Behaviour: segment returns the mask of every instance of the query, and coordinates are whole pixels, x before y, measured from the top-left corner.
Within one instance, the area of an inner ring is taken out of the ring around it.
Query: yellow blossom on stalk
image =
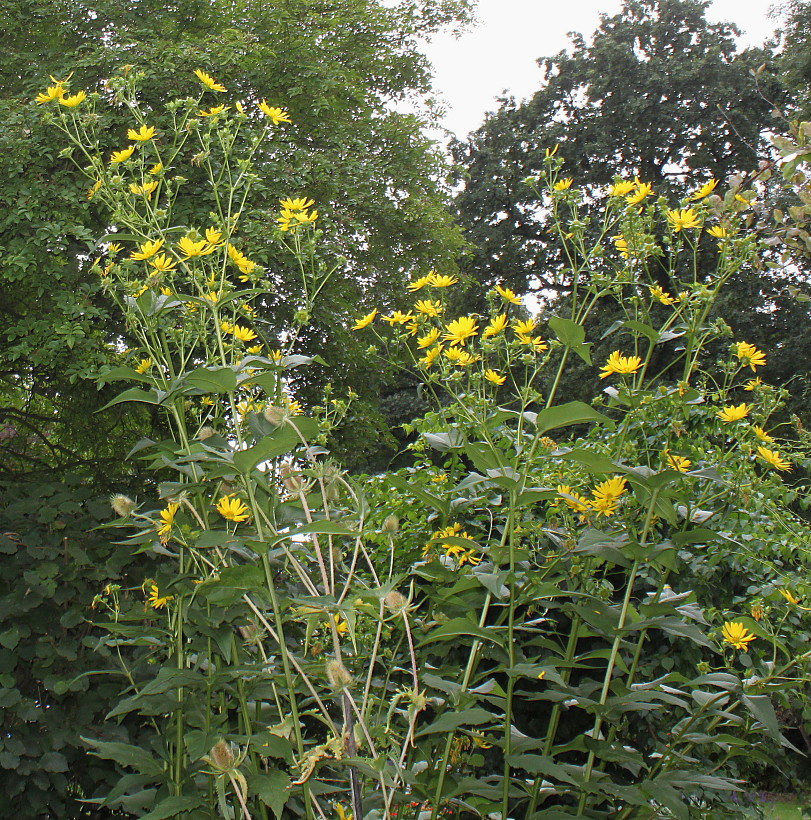
[[[612,237],[612,239],[618,252],[619,252],[622,258],[626,259],[631,258],[627,241],[622,234]]]
[[[308,211],[295,211],[288,209],[282,209],[279,216],[276,220],[281,231],[286,232],[302,225],[314,223],[318,219],[318,214],[317,210]]]
[[[427,275],[421,277],[407,284],[406,289],[411,292],[415,292],[428,285],[430,285],[434,274],[432,272]]]
[[[734,347],[735,354],[740,361],[742,367],[749,366],[754,373],[756,371],[756,367],[765,366],[766,362],[765,354],[753,345],[745,342],[737,342]]]
[[[573,181],[572,178],[565,178],[554,183],[553,188],[554,191],[563,191],[568,190],[571,186]]]
[[[651,296],[658,300],[662,305],[671,306],[679,301],[678,299],[673,297],[669,292],[665,292],[659,285],[655,286],[649,286],[649,289]]]
[[[205,118],[212,117],[221,114],[230,109],[230,106],[225,105],[213,106],[207,110],[198,110],[198,116]]]
[[[514,305],[521,305],[521,300],[513,290],[496,284],[495,288],[496,292],[507,302]]]
[[[724,641],[730,644],[735,648],[747,652],[749,643],[754,640],[756,636],[745,628],[742,622],[725,622],[722,629],[722,636]]]
[[[452,363],[457,366],[463,367],[468,366],[479,360],[480,356],[475,356],[463,349],[458,347],[452,346],[445,351],[445,357]]]
[[[790,462],[782,458],[778,451],[770,450],[762,446],[757,446],[757,452],[761,459],[779,471],[787,472],[792,470]]]
[[[412,312],[404,313],[396,309],[391,316],[382,316],[381,319],[391,325],[398,324],[403,325],[413,320],[414,316]]]
[[[143,358],[135,368],[135,372],[139,374],[145,374],[152,366],[152,362],[151,358]]]
[[[652,186],[650,183],[640,183],[636,180],[636,189],[634,193],[626,197],[626,202],[630,205],[636,205],[642,202],[646,198],[653,193]]]
[[[592,491],[592,498],[589,503],[592,508],[596,510],[598,515],[608,517],[616,513],[617,501],[627,489],[625,477],[620,476],[616,476],[597,485]]]
[[[220,246],[223,244],[221,240],[222,238],[222,233],[218,230],[212,227],[206,228],[205,235],[206,241],[213,246]]]
[[[222,85],[218,83],[208,74],[200,69],[195,69],[194,73],[201,82],[208,88],[213,91],[220,92],[225,92],[226,88]]]
[[[131,157],[134,151],[134,146],[129,146],[126,148],[118,151],[114,151],[111,155],[110,164],[116,164],[124,162]]]
[[[637,183],[631,180],[621,180],[611,185],[609,192],[609,196],[619,197],[626,196],[635,190]]]
[[[529,335],[518,334],[518,338],[521,343],[530,346],[538,353],[548,350],[548,346],[542,339],[542,337],[538,336],[533,337]]]
[[[157,584],[152,583],[150,586],[150,591],[147,602],[150,607],[154,609],[160,609],[166,606],[167,603],[172,600],[174,596],[170,595],[166,596],[160,596]]]
[[[794,596],[791,591],[787,588],[778,588],[778,592],[789,604],[793,605],[797,605],[800,603],[800,599]]]
[[[553,148],[545,148],[545,158],[548,159],[552,157],[557,153],[560,144],[556,144]]]
[[[725,407],[716,414],[719,419],[727,423],[729,423],[743,419],[749,414],[750,408],[745,402],[737,406],[732,405]]]
[[[707,233],[712,236],[718,239],[723,239],[729,236],[727,229],[723,226],[717,225],[719,226],[714,226],[708,229]]]
[[[56,84],[56,85],[48,87],[45,92],[41,92],[36,96],[35,101],[38,104],[42,104],[47,103],[53,100],[63,98],[66,92],[64,88],[61,84]]]
[[[437,346],[426,351],[425,355],[418,362],[426,369],[430,368],[443,351],[443,345],[437,345]]]
[[[762,381],[760,377],[756,377],[755,379],[751,379],[746,382],[743,387],[744,390],[751,392],[762,385]]]
[[[75,107],[82,103],[87,97],[85,90],[81,90],[72,96],[62,96],[58,97],[58,103],[63,106],[68,107]]]
[[[239,523],[246,521],[250,517],[247,506],[239,499],[227,495],[220,498],[217,503],[216,508],[220,515],[227,520]]]
[[[292,122],[287,111],[277,107],[272,107],[267,104],[266,100],[263,99],[258,105],[259,109],[272,121],[273,125],[277,125],[283,122],[288,123]]]
[[[258,336],[252,330],[239,325],[226,322],[221,322],[221,330],[226,333],[232,335],[237,339],[243,342],[247,342],[255,340]]]
[[[306,197],[298,197],[296,198],[287,198],[279,200],[279,202],[283,209],[292,210],[305,210],[309,208],[314,204],[314,200]]]
[[[665,452],[667,466],[678,472],[685,473],[689,470],[692,465],[692,461],[684,457],[670,453],[668,449]]]
[[[419,300],[414,304],[414,309],[420,313],[430,317],[438,317],[444,311],[444,307],[440,301],[436,300]]]
[[[711,194],[716,188],[718,183],[717,180],[711,179],[690,195],[690,199],[697,201],[705,198]]]
[[[464,346],[467,340],[477,334],[479,328],[475,323],[475,318],[471,316],[465,316],[452,321],[446,327],[446,332],[442,337],[453,344]]]
[[[377,310],[375,307],[371,312],[360,318],[356,321],[351,330],[360,330],[370,325],[373,321],[377,315]]]
[[[488,369],[484,371],[484,378],[488,381],[494,384],[499,386],[504,384],[506,380],[506,376],[500,374],[496,371],[492,369]]]
[[[148,264],[157,270],[163,272],[167,272],[172,270],[177,266],[177,262],[172,259],[167,254],[159,254],[149,261]]]
[[[764,617],[765,613],[763,606],[759,604],[756,604],[751,607],[750,612],[751,616],[754,620],[759,622]]]
[[[532,319],[519,321],[514,323],[512,327],[516,335],[520,337],[524,336],[525,337],[530,335],[534,330],[536,326],[536,322]]]
[[[173,295],[173,291],[168,287],[164,286],[160,287],[160,293],[165,296],[171,296]]]
[[[165,509],[161,510],[159,514],[161,522],[162,522],[157,531],[159,536],[165,536],[171,531],[175,516],[179,508],[179,504],[175,503],[169,503]]]
[[[156,133],[156,130],[154,126],[147,126],[144,124],[137,130],[130,128],[127,133],[127,139],[142,142],[148,141],[153,139]]]
[[[246,349],[247,353],[253,355],[257,355],[261,352],[263,345],[259,344],[254,346],[249,347]]]
[[[774,439],[761,427],[757,425],[753,425],[752,429],[758,439],[766,443],[774,443]]]
[[[153,180],[140,185],[133,183],[129,184],[129,189],[133,194],[140,195],[145,195],[147,199],[151,199],[151,195],[155,191],[159,184],[158,181]]]
[[[239,269],[242,273],[247,275],[253,272],[256,267],[258,267],[256,263],[250,260],[230,243],[227,245],[227,254],[229,258]]]
[[[429,276],[429,284],[434,287],[441,288],[448,287],[458,283],[458,279],[454,276],[450,275],[440,275],[432,272]]]
[[[507,326],[508,322],[506,314],[502,314],[491,319],[489,323],[483,332],[482,337],[487,338],[495,336],[502,332]]]
[[[424,349],[433,345],[438,339],[440,335],[440,331],[438,328],[434,328],[425,335],[417,339],[417,345],[418,349]]]
[[[697,213],[692,209],[680,209],[667,211],[667,220],[672,230],[677,233],[684,229],[689,229],[699,227],[701,223]]]
[[[160,161],[152,166],[148,171],[148,174],[152,175],[156,175],[160,173],[163,169],[163,165]]]
[[[556,490],[565,504],[571,509],[578,513],[584,513],[588,511],[590,507],[588,499],[576,492],[572,490],[571,485],[557,485]]]
[[[187,257],[195,257],[212,254],[217,248],[206,241],[205,239],[197,241],[192,240],[189,236],[184,236],[178,242],[177,247],[181,254]]]
[[[606,363],[601,369],[600,378],[605,378],[613,374],[628,375],[635,374],[642,364],[642,359],[638,356],[622,356],[619,351],[614,351],[609,357]]]
[[[222,296],[222,291],[210,291],[202,296],[201,298],[209,302],[213,305],[216,305],[220,300]]]
[[[736,193],[734,196],[734,200],[746,206],[750,206],[754,200],[747,199],[739,194]]]
[[[97,179],[93,186],[87,190],[87,199],[91,201],[102,185],[102,181]]]

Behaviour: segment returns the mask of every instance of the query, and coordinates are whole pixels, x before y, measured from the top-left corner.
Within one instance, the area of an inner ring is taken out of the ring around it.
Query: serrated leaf
[[[281,817],[285,805],[291,794],[290,787],[291,781],[289,775],[280,770],[272,770],[266,773],[249,775],[249,788],[254,793],[269,807],[277,818]]]

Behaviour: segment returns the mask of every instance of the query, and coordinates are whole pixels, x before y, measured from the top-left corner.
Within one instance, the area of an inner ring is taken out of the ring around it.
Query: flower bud
[[[290,493],[296,493],[301,490],[303,484],[300,476],[294,473],[293,468],[288,464],[282,464],[280,470],[284,486]]]
[[[110,499],[110,503],[113,510],[119,517],[126,518],[130,515],[136,505],[134,501],[127,496],[122,494],[115,494]]]
[[[334,659],[330,659],[325,666],[325,671],[330,684],[334,691],[337,693],[349,688],[353,682],[352,676],[340,660]]]

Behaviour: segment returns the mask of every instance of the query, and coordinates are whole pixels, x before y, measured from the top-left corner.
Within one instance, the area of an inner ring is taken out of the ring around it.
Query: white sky
[[[434,93],[447,109],[443,126],[462,138],[483,121],[485,112],[498,109],[496,98],[505,92],[520,99],[530,96],[540,85],[540,71],[536,62],[537,58],[554,54],[569,46],[568,31],[578,31],[588,39],[598,25],[600,13],[616,14],[622,6],[621,0],[478,0],[477,16],[481,23],[458,39],[448,35],[437,36],[425,50],[435,67]],[[743,31],[742,45],[759,45],[774,33],[776,22],[767,16],[774,0],[713,0],[706,16],[711,22],[732,21]]]

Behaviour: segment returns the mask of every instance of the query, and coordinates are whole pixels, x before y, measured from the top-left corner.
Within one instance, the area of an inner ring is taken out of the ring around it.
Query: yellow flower
[[[571,186],[573,181],[572,178],[565,178],[554,183],[553,188],[554,191],[563,191],[568,190]]]
[[[391,325],[398,324],[402,325],[413,320],[414,316],[412,312],[404,313],[396,309],[391,316],[381,316],[382,321],[389,323]]]
[[[478,360],[478,357],[473,356],[461,348],[453,346],[445,350],[444,354],[446,359],[455,365],[463,367],[471,364]]]
[[[110,255],[115,255],[119,253],[123,250],[123,246],[118,243],[110,243],[107,248],[107,253]]]
[[[160,520],[162,522],[157,531],[159,536],[167,535],[172,529],[174,518],[179,508],[179,504],[175,503],[169,503],[166,508],[160,511]]]
[[[766,362],[765,354],[754,346],[745,342],[739,342],[735,344],[735,354],[741,362],[741,367],[749,366],[754,373],[757,366],[765,366]]]
[[[318,217],[318,213],[315,209],[309,212],[301,210],[282,209],[279,216],[276,221],[279,223],[279,229],[284,232],[294,229],[302,225],[314,223]]]
[[[248,328],[236,324],[229,326],[227,331],[237,339],[243,342],[247,342],[254,341],[257,337],[255,332]],[[225,330],[225,326],[223,324],[223,330]]]
[[[129,189],[133,194],[140,195],[144,195],[150,200],[152,194],[158,186],[160,182],[153,180],[140,185],[133,183],[129,184]]]
[[[709,196],[715,189],[718,183],[717,180],[711,179],[690,195],[690,199],[697,201]]]
[[[558,485],[556,489],[561,498],[568,507],[578,513],[584,513],[589,510],[590,505],[588,499],[574,491],[569,485]]]
[[[154,609],[160,609],[166,606],[167,603],[172,600],[174,596],[171,595],[167,596],[160,596],[158,586],[153,583],[150,586],[150,593],[147,600],[149,606]]]
[[[165,254],[159,254],[149,261],[148,264],[157,270],[163,272],[167,272],[172,270],[177,266],[177,262],[167,255]]]
[[[667,466],[674,470],[682,473],[686,473],[692,465],[691,460],[681,456],[673,454],[667,450],[665,451]]]
[[[220,92],[225,92],[226,90],[224,86],[218,83],[209,75],[205,72],[197,68],[194,73],[201,82],[208,88],[213,91]]]
[[[729,235],[727,229],[723,226],[717,225],[719,226],[714,226],[708,229],[707,233],[716,238],[719,239],[727,238]]]
[[[748,644],[755,639],[755,635],[747,630],[741,622],[725,622],[722,629],[722,637],[725,642],[731,644],[734,648],[748,652]]]
[[[677,233],[684,229],[689,229],[699,227],[701,223],[696,212],[689,208],[680,210],[669,210],[667,213],[667,220],[672,230]]]
[[[763,606],[759,604],[756,604],[751,607],[750,612],[751,615],[754,620],[759,622],[764,616],[765,612]]]
[[[509,303],[515,305],[521,305],[521,299],[511,289],[503,287],[500,285],[496,285],[495,289],[502,298]]]
[[[151,175],[157,175],[163,170],[163,166],[161,162],[158,162],[151,167],[147,172]]]
[[[539,353],[547,350],[548,346],[542,339],[540,336],[533,337],[529,335],[519,334],[518,338],[521,343],[533,347],[534,351]]]
[[[744,385],[743,390],[751,392],[763,384],[759,376],[758,378],[748,380]]]
[[[438,317],[445,310],[441,302],[437,300],[420,300],[415,303],[414,308],[418,312],[430,317]]]
[[[753,425],[752,428],[758,439],[766,443],[774,443],[774,439],[761,427],[757,425]]]
[[[559,148],[559,144],[557,144],[552,148],[545,148],[545,158],[548,159],[554,156],[557,152]]]
[[[635,185],[636,189],[635,192],[626,198],[626,202],[631,205],[635,205],[640,203],[647,197],[652,194],[652,185],[649,183],[640,183],[636,180]]]
[[[92,187],[87,190],[87,199],[91,201],[102,185],[102,180],[97,180]]]
[[[789,589],[785,588],[779,588],[777,591],[781,594],[788,603],[792,605],[797,605],[800,603],[800,599],[794,596]]]
[[[248,508],[240,499],[229,496],[223,496],[217,503],[216,508],[222,517],[233,522],[238,523],[246,521],[249,517]]]
[[[730,405],[717,412],[717,417],[721,420],[728,423],[740,420],[744,418],[748,415],[750,409],[748,405],[744,403],[737,406]]]
[[[48,87],[45,92],[41,92],[36,96],[35,101],[38,104],[42,104],[47,103],[55,99],[61,99],[66,94],[64,87],[60,84]]]
[[[786,472],[791,471],[791,463],[781,457],[778,451],[770,450],[762,446],[757,446],[757,452],[760,457],[771,466],[780,471]]]
[[[283,122],[286,123],[292,123],[287,111],[277,107],[272,107],[267,104],[266,100],[263,99],[258,106],[261,111],[272,120],[273,125],[277,125]]]
[[[147,372],[152,366],[152,362],[151,358],[144,358],[140,360],[138,365],[134,368],[136,373],[143,374]]]
[[[455,276],[449,275],[440,275],[432,272],[429,276],[429,284],[434,287],[441,288],[452,286],[458,282],[458,280]]]
[[[148,141],[154,138],[156,131],[155,126],[150,126],[148,127],[144,124],[137,130],[130,128],[127,133],[127,139],[142,142]]]
[[[410,283],[405,287],[411,292],[415,292],[428,285],[430,285],[434,275],[432,271],[431,273],[419,278]]]
[[[357,320],[353,326],[351,330],[360,330],[370,325],[373,321],[377,314],[377,309],[375,308],[369,313]]]
[[[187,257],[195,257],[210,254],[214,252],[216,248],[205,240],[200,240],[196,242],[188,236],[181,238],[178,242],[177,247],[181,254]]]
[[[679,301],[678,299],[673,297],[670,293],[666,292],[659,286],[649,286],[649,289],[651,296],[658,300],[662,305],[671,306]]]
[[[616,512],[617,501],[626,490],[626,479],[621,476],[616,476],[599,484],[592,491],[592,498],[589,502],[590,506],[596,510],[598,515],[608,517],[612,515]]]
[[[508,321],[505,313],[491,319],[491,320],[483,332],[482,337],[487,338],[498,335],[500,333],[506,328]]]
[[[475,336],[479,329],[475,322],[475,318],[471,316],[461,317],[449,323],[446,327],[446,332],[442,338],[454,344],[464,346],[468,338]]]
[[[601,379],[613,374],[627,375],[634,374],[642,366],[642,359],[638,356],[630,356],[628,357],[621,355],[619,351],[614,351],[609,357],[599,376]]]
[[[246,349],[249,354],[253,355],[257,355],[261,352],[263,345],[259,344],[254,346],[249,347]]]
[[[62,96],[58,97],[59,104],[68,107],[76,107],[86,99],[86,92],[82,90],[71,96]]]
[[[494,384],[499,386],[504,384],[506,380],[506,376],[500,374],[496,371],[492,369],[488,369],[484,371],[484,378],[488,381]]]
[[[242,274],[249,275],[258,267],[257,263],[250,260],[232,245],[229,243],[227,247],[227,255],[238,268]]]
[[[124,162],[132,156],[135,147],[131,145],[126,148],[119,151],[114,151],[111,155],[110,164],[116,164]]]
[[[205,118],[212,117],[225,112],[230,109],[230,106],[224,105],[214,106],[207,110],[198,110],[198,116]]]
[[[609,190],[609,196],[619,197],[629,195],[636,187],[637,183],[630,180],[621,180],[612,184]]]
[[[309,208],[314,204],[314,200],[306,197],[299,197],[294,199],[288,198],[280,200],[279,201],[283,209],[290,210],[305,210]]]
[[[222,236],[221,232],[212,227],[206,229],[205,234],[206,241],[213,246],[218,246],[222,244],[221,240]]]
[[[513,324],[513,329],[517,336],[528,336],[533,332],[536,326],[536,322],[532,319],[526,319],[528,320],[519,321]]]
[[[442,352],[443,348],[442,344],[437,346],[426,351],[425,355],[418,362],[426,369],[430,368]]]
[[[440,335],[440,331],[438,328],[434,328],[425,335],[418,338],[417,343],[418,349],[424,349],[429,347],[437,341]]]
[[[627,241],[622,234],[611,237],[617,250],[623,259],[630,259],[630,254]]]

